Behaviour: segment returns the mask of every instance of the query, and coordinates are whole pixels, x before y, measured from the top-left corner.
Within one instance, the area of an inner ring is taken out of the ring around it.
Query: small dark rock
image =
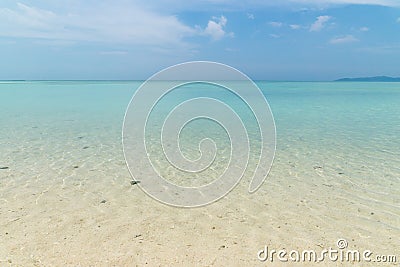
[[[90,147],[88,146],[84,146],[83,149],[88,149]]]
[[[344,174],[344,172],[340,172],[337,174],[342,175]]]
[[[369,213],[372,215],[374,215],[374,212]]]
[[[134,180],[130,182],[131,185],[135,185],[141,182],[139,181],[134,181]]]
[[[315,170],[324,168],[321,166],[315,166],[313,167],[314,169]]]
[[[143,236],[140,234],[137,234],[133,237],[136,238]]]
[[[102,200],[103,201],[99,202],[103,204],[107,202],[106,200]]]
[[[7,166],[3,167],[0,167],[1,170],[9,169],[9,167],[5,167]]]
[[[83,136],[79,136],[78,139],[83,139],[84,137]]]
[[[72,167],[76,169],[80,167],[78,166],[74,166],[75,167]]]

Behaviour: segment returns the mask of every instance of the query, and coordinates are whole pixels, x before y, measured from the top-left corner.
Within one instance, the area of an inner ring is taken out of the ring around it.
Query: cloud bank
[[[219,40],[225,36],[232,36],[234,33],[226,33],[224,29],[228,20],[223,16],[210,20],[204,30],[200,28],[187,25],[173,15],[168,15],[146,8],[146,5],[117,1],[110,3],[99,1],[92,5],[88,2],[78,1],[71,1],[79,4],[75,6],[59,2],[57,8],[40,8],[35,6],[18,3],[11,7],[0,7],[0,37],[34,38],[39,39],[88,42],[102,42],[125,43],[145,45],[168,45],[173,46],[185,44],[185,38],[195,36],[208,36],[215,40]]]

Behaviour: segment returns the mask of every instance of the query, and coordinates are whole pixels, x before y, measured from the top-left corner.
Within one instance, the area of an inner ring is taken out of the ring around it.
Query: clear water
[[[399,186],[400,166],[400,83],[308,83],[258,82],[270,105],[274,115],[277,131],[277,156],[283,155],[300,166],[312,165],[316,168],[322,167],[335,169],[337,173],[341,173],[336,182],[346,179],[358,185],[376,198],[389,196],[398,202],[388,201],[382,204],[396,206],[399,202]],[[0,165],[9,166],[20,165],[11,152],[17,149],[26,155],[26,160],[36,160],[32,153],[40,157],[42,153],[52,158],[52,148],[58,148],[69,154],[70,142],[82,135],[91,137],[99,145],[111,144],[121,151],[121,129],[125,110],[130,99],[140,82],[64,82],[46,81],[44,82],[1,82],[0,87],[1,127],[2,159]],[[199,124],[187,137],[188,150],[196,159],[198,142],[208,134],[217,139],[225,134],[211,123]],[[174,94],[167,101],[169,108],[191,96],[207,96],[208,91],[203,88],[200,94],[183,92],[184,98]],[[241,108],[237,101],[218,91],[214,96],[221,99],[237,108]],[[157,143],[158,131],[153,131],[154,153],[161,153]],[[154,124],[155,128],[162,125],[162,120]],[[162,118],[156,111],[154,117]],[[307,173],[302,178],[307,183]],[[35,149],[29,149],[36,143]],[[210,127],[206,132],[204,127]],[[161,161],[160,168],[164,166]]]
[[[287,221],[298,219],[297,208],[293,201],[307,199],[302,215],[324,224],[326,235],[334,236],[336,231],[351,237],[369,236],[366,242],[390,250],[389,246],[397,246],[400,228],[400,83],[272,82],[259,81],[258,85],[266,96],[274,115],[277,132],[277,148],[275,161],[269,177],[261,190],[253,197],[261,201],[268,199],[268,194],[281,199],[272,204],[278,210],[286,209],[282,216]],[[130,178],[123,159],[121,133],[125,110],[133,94],[141,82],[61,82],[46,81],[42,82],[0,82],[0,167],[9,167],[0,170],[0,214],[8,214],[12,207],[33,205],[47,201],[41,213],[58,208],[46,193],[54,189],[54,195],[66,196],[77,205],[84,200],[92,201],[93,196],[105,195],[110,199],[126,197],[117,193],[129,185]],[[219,129],[210,125],[209,131],[197,132],[202,136],[208,133],[223,137]],[[294,225],[293,231],[308,233],[307,225]],[[2,217],[0,227],[9,227],[9,217]],[[68,211],[59,210],[52,214],[56,217]],[[380,239],[381,235],[394,237],[389,241]],[[265,206],[256,206],[261,217]],[[188,145],[186,153],[197,152]],[[312,238],[298,233],[298,239]],[[204,130],[208,123],[197,126]],[[8,252],[0,251],[4,259]],[[41,217],[32,216],[27,222]],[[187,143],[191,144],[194,139],[188,138]],[[212,177],[217,168],[210,171]],[[196,130],[188,135],[194,137]],[[275,193],[267,190],[274,187]],[[240,192],[242,198],[247,192]],[[29,217],[30,211],[25,214]]]

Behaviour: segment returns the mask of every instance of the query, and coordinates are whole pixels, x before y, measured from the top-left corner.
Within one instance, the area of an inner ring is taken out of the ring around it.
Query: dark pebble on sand
[[[9,167],[0,167],[1,170],[5,170],[10,168]]]
[[[72,167],[76,169],[80,167],[78,166],[74,166],[75,167]]]
[[[141,182],[139,181],[131,181],[130,183],[131,185],[135,185]]]
[[[344,174],[344,172],[340,172],[337,174],[342,175]]]
[[[78,139],[83,139],[84,137],[83,136],[79,136]]]
[[[103,201],[99,202],[103,204],[107,202],[106,200],[102,200]]]
[[[374,212],[369,213],[372,215],[374,215]]]
[[[88,146],[84,146],[83,149],[88,149],[90,147]]]

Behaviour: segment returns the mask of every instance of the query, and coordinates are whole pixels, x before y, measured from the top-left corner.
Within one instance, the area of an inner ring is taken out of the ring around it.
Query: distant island
[[[350,78],[344,78],[336,80],[334,81],[341,82],[400,82],[400,77],[394,78],[396,77],[380,76],[377,76],[373,77],[368,77]]]

